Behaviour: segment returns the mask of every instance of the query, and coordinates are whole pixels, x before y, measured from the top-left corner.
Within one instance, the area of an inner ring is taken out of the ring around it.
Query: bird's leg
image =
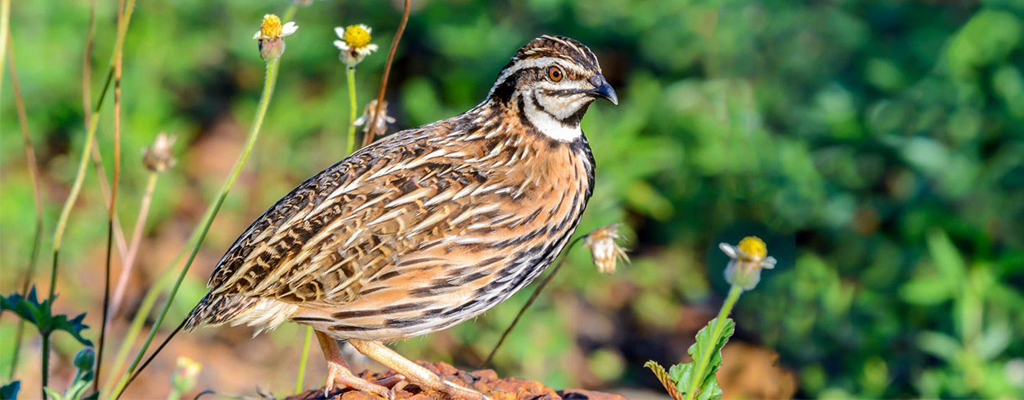
[[[340,347],[335,339],[319,331],[315,331],[316,336],[323,352],[328,363],[328,375],[325,387],[325,397],[329,396],[329,392],[336,386],[346,386],[358,390],[371,393],[376,394],[386,399],[391,399],[394,397],[392,392],[388,389],[380,385],[375,384],[358,377],[350,371],[341,355]]]
[[[484,395],[476,391],[456,385],[443,379],[429,370],[407,359],[378,341],[369,341],[349,339],[349,343],[359,352],[377,361],[405,377],[410,381],[425,388],[445,393],[452,397],[463,399],[480,400],[490,400]]]

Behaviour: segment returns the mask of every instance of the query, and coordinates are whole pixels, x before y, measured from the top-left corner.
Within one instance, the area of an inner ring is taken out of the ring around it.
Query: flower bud
[[[258,47],[261,58],[268,61],[279,58],[284,52],[286,47],[283,39],[279,38],[272,38],[274,39],[260,40],[258,43]]]
[[[92,347],[85,347],[76,353],[73,360],[73,364],[75,368],[81,371],[88,371],[92,370],[95,360],[95,353]]]
[[[198,375],[202,368],[201,364],[187,357],[181,356],[176,361],[176,367],[172,379],[172,388],[179,393],[184,393],[192,390],[196,383]]]

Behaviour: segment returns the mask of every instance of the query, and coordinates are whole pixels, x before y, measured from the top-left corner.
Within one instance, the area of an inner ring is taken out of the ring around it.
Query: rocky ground
[[[580,390],[568,390],[556,391],[538,382],[511,378],[499,378],[493,370],[463,371],[445,363],[420,363],[447,380],[481,392],[494,400],[553,400],[557,399],[574,400],[626,400],[620,395]],[[307,391],[284,400],[380,400],[376,395],[349,389],[331,391],[326,397],[322,388]],[[399,388],[395,391],[397,399],[423,400],[444,399],[444,394],[434,391],[423,391],[417,385],[399,383]],[[383,373],[372,373],[365,372],[359,375],[370,381],[386,380],[395,374],[391,371]]]

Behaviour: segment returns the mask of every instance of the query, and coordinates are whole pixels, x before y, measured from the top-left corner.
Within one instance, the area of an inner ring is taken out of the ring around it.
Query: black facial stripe
[[[548,115],[553,119],[557,121],[562,125],[566,127],[571,128],[578,126],[580,120],[582,117],[581,115],[579,119],[575,119],[575,123],[573,122],[575,114],[570,116],[565,119],[560,119],[552,113],[550,112],[539,102],[536,91],[534,91],[532,95],[532,99],[536,107],[543,112]],[[580,107],[584,109],[587,107]]]

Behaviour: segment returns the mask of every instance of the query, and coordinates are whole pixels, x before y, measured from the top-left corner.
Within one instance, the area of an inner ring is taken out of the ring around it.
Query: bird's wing
[[[430,129],[446,129],[442,126],[429,126],[413,131],[399,132],[358,152],[308,179],[271,207],[242,234],[221,259],[208,284],[213,294],[271,298],[290,303],[315,304],[339,304],[351,300],[365,284],[383,274],[402,257],[439,241],[472,236],[474,223],[485,233],[487,226],[479,224],[481,218],[501,217],[496,208],[481,201],[482,195],[510,190],[492,182],[466,159],[470,157],[455,146],[441,144],[443,136],[431,135]]]

